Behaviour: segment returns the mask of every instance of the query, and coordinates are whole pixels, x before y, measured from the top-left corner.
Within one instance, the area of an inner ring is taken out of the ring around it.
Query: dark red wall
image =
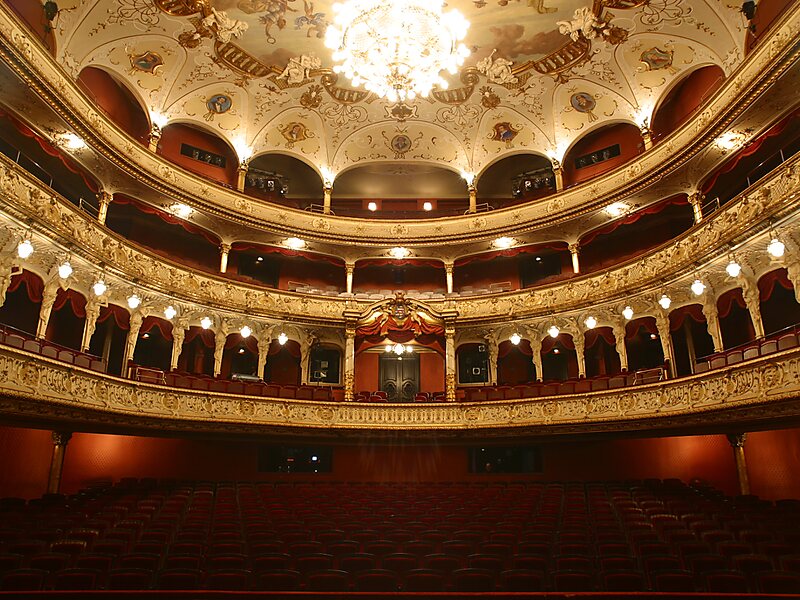
[[[230,147],[221,139],[214,135],[183,124],[170,124],[164,127],[158,147],[158,153],[164,157],[194,173],[222,183],[234,188],[237,181],[238,158]],[[190,158],[181,154],[181,147],[182,143],[226,157],[226,166],[223,168]]]
[[[5,0],[6,4],[15,12],[30,29],[34,34],[36,38],[40,39],[51,52],[55,55],[55,44],[54,37],[50,29],[50,24],[45,17],[42,1],[24,0]]]
[[[445,272],[444,268],[437,268],[430,266],[416,266],[408,265],[394,266],[390,265],[382,266],[375,266],[371,265],[361,266],[357,264],[354,271],[353,284],[353,292],[372,291],[384,289],[397,290],[407,290],[412,289],[424,291],[444,291],[446,287]],[[396,283],[395,276],[396,269],[402,272],[402,282]]]
[[[784,0],[759,0],[757,3],[757,10],[752,22],[755,31],[748,32],[748,50],[754,47],[758,40],[762,39],[766,33],[779,17],[791,3]]]
[[[115,123],[132,137],[142,142],[147,142],[150,130],[148,117],[141,106],[135,99],[131,92],[105,71],[94,67],[87,67],[81,71],[78,81],[79,85],[92,97],[95,102],[111,119]]]
[[[439,353],[425,352],[419,352],[420,390],[431,393],[444,391],[444,359]],[[379,353],[371,352],[360,352],[355,359],[355,391],[376,391],[380,389],[379,374]]]
[[[721,86],[725,78],[724,73],[721,68],[715,65],[709,65],[694,71],[672,89],[656,109],[651,121],[651,129],[656,140],[661,139],[677,129],[681,125]]]
[[[490,284],[509,281],[512,289],[520,289],[520,283],[518,257],[499,257],[488,261],[477,261],[468,263],[462,266],[457,266],[454,270],[454,290],[459,291],[465,286],[471,286],[475,288],[488,288]]]
[[[635,126],[628,123],[621,123],[604,127],[589,133],[575,144],[568,152],[563,161],[563,174],[565,187],[580,183],[609,171],[627,162],[644,151],[640,130]],[[616,144],[620,144],[620,156],[599,163],[579,169],[575,169],[575,159]]]

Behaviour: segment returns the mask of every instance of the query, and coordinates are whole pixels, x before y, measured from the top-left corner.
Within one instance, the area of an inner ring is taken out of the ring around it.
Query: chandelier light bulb
[[[19,258],[23,259],[27,259],[33,254],[34,250],[32,243],[29,239],[25,239],[18,244],[17,251]]]
[[[423,210],[427,211],[431,211],[433,208],[433,206],[431,202],[427,202],[427,201],[423,203]]]
[[[285,345],[288,340],[288,336],[283,332],[281,332],[278,337],[278,341],[281,346]]]
[[[201,319],[200,324],[202,328],[207,330],[208,329],[212,326],[212,320],[207,316],[206,316]]]
[[[302,239],[295,237],[291,237],[286,239],[285,244],[288,248],[295,250],[299,250],[305,248],[306,242]]]
[[[135,293],[127,298],[127,303],[130,309],[134,309],[138,308],[141,304],[141,300],[139,296]]]
[[[61,279],[67,279],[73,273],[73,269],[69,261],[67,260],[58,267],[58,274]]]
[[[391,344],[387,344],[385,347],[385,351],[386,353],[390,353],[393,351],[393,347]]]
[[[240,329],[240,335],[244,338],[248,338],[252,333],[252,332],[251,328],[246,325]]]
[[[700,279],[695,279],[691,286],[691,291],[697,296],[702,295],[706,287]]]
[[[373,202],[369,202],[367,206],[368,210],[372,212],[375,212],[377,209],[377,203]]]
[[[165,308],[164,313],[166,319],[169,320],[173,319],[177,314],[177,310],[171,305],[170,305]]]
[[[548,329],[548,333],[552,338],[556,338],[560,335],[560,330],[557,326],[553,325]]]
[[[767,251],[772,257],[779,258],[783,256],[785,252],[785,245],[777,238],[772,238],[767,247]]]
[[[671,305],[671,300],[666,294],[662,294],[661,298],[658,301],[659,305],[665,310],[669,309]]]
[[[99,297],[104,295],[107,290],[107,286],[103,279],[99,279],[94,283],[93,288],[94,294]]]
[[[494,240],[493,245],[497,248],[502,249],[506,249],[510,248],[514,245],[516,240],[510,237],[501,237]]]
[[[522,338],[519,334],[515,332],[510,336],[510,340],[513,345],[519,345],[519,342],[520,344]]]
[[[733,278],[738,277],[741,272],[741,267],[735,260],[731,260],[726,267],[726,271],[729,276]]]
[[[597,325],[597,320],[594,316],[590,316],[585,319],[584,323],[588,329],[594,329]]]
[[[400,355],[402,355],[405,351],[405,347],[401,344],[397,343],[393,348],[394,353],[399,356]]]
[[[622,313],[623,317],[627,320],[631,320],[632,319],[634,315],[634,311],[630,306],[626,306],[623,310]]]
[[[390,250],[389,253],[393,258],[398,259],[402,259],[407,257],[412,253],[409,249],[402,247],[395,247]]]

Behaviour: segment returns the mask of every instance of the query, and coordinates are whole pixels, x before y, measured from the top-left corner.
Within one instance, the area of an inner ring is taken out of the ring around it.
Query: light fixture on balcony
[[[733,259],[732,258],[728,264],[727,263],[726,270],[727,273],[730,277],[734,278],[738,277],[741,272],[742,268],[740,264]]]
[[[240,334],[243,338],[247,338],[252,334],[252,330],[249,326],[245,325],[240,330]]]
[[[447,89],[447,82],[438,74],[444,69],[454,74],[470,52],[460,41],[465,37],[469,23],[457,10],[442,13],[443,0],[347,0],[342,3],[333,5],[334,17],[326,30],[325,45],[333,51],[334,71],[343,73],[356,86],[361,86],[381,97],[385,97],[394,102],[428,95],[434,86]]]
[[[26,238],[19,243],[17,247],[17,251],[18,257],[22,259],[26,259],[30,257],[34,252],[34,248],[30,240],[31,239]]]
[[[93,285],[93,291],[96,296],[99,297],[104,295],[108,289],[106,284],[102,278],[96,281]]]
[[[368,203],[367,207],[369,211],[373,212],[377,211],[377,203],[373,201]]]
[[[423,210],[426,211],[432,211],[433,207],[432,203],[427,201],[423,203]]]
[[[395,247],[390,250],[389,253],[393,258],[398,259],[402,259],[407,257],[412,253],[409,249],[402,247]]]
[[[295,237],[290,237],[285,240],[285,245],[291,249],[295,250],[299,250],[305,248],[306,242],[302,239]]]
[[[201,319],[200,324],[202,328],[207,330],[211,327],[213,323],[211,319],[207,316],[206,316]]]
[[[67,279],[73,273],[73,269],[69,261],[70,260],[65,260],[58,268],[58,274],[61,279]]]
[[[405,345],[398,343],[392,346],[388,346],[390,347],[392,352],[399,356],[403,355],[405,353],[411,353],[414,351],[410,345]]]
[[[70,150],[79,150],[83,149],[87,147],[86,142],[82,138],[71,132],[69,132],[62,135],[61,139],[64,147]]]
[[[281,332],[278,337],[278,342],[281,346],[285,345],[288,340],[288,336],[283,332]]]
[[[180,218],[184,219],[188,219],[194,211],[192,207],[182,203],[176,203],[170,206],[171,212]]]
[[[611,217],[618,217],[627,211],[630,207],[627,203],[623,202],[615,202],[605,207],[604,211]]]
[[[589,329],[594,329],[597,325],[598,324],[597,320],[594,316],[590,316],[586,318],[584,322],[585,326]]]
[[[772,238],[767,247],[767,251],[772,257],[779,258],[783,256],[785,252],[785,247],[784,243],[780,241],[777,237],[772,237]]]
[[[695,279],[693,283],[691,284],[690,288],[693,293],[697,296],[702,295],[706,287],[704,283],[699,279]]]
[[[549,335],[553,338],[557,338],[560,334],[560,330],[557,326],[553,325],[547,330]]]
[[[134,310],[139,307],[141,303],[141,298],[135,293],[127,298],[127,303],[130,309]]]
[[[507,249],[512,247],[516,242],[515,238],[507,237],[501,237],[494,240],[493,244],[495,248],[502,249]]]
[[[671,299],[666,294],[662,294],[661,298],[658,301],[659,305],[665,310],[669,309],[671,305]]]
[[[177,311],[171,304],[164,309],[164,314],[166,319],[169,320],[173,319],[177,314]]]
[[[510,340],[513,345],[519,345],[519,342],[520,344],[522,338],[519,334],[515,332],[510,336]]]
[[[633,318],[634,314],[634,310],[630,306],[626,306],[622,311],[622,313],[623,317],[627,320],[631,320]]]

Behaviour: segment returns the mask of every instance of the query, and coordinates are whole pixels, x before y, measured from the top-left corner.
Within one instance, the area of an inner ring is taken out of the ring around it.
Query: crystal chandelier
[[[470,24],[457,10],[442,13],[442,0],[348,0],[341,4],[334,4],[335,20],[326,30],[326,46],[334,50],[335,72],[343,72],[353,83],[393,102],[427,95],[435,85],[445,90],[449,84],[438,74],[444,69],[454,75],[470,52],[461,42]]]

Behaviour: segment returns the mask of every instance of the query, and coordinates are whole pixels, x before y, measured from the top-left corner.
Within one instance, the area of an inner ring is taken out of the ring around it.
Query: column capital
[[[55,446],[64,446],[68,443],[72,436],[72,432],[56,431],[52,431],[52,441]]]
[[[454,262],[444,262],[444,266],[446,273],[452,274],[454,270]]]
[[[221,243],[219,248],[221,253],[228,254],[233,246],[229,243],[222,242],[224,243]]]
[[[726,435],[729,444],[734,448],[743,448],[745,444],[746,438],[747,433],[730,433]]]
[[[576,241],[577,242],[570,243],[568,244],[568,248],[571,254],[578,254],[580,246],[578,242]]]
[[[355,262],[346,262],[345,265],[346,273],[351,274],[353,273],[356,265]]]

